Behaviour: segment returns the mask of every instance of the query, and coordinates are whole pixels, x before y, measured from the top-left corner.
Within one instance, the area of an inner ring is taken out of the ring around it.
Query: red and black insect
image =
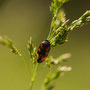
[[[37,62],[40,63],[44,61],[47,57],[50,50],[50,42],[47,40],[43,41],[40,45],[37,53],[38,53],[38,57]]]

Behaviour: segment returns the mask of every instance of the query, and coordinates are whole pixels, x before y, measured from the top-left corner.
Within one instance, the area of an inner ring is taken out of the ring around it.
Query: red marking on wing
[[[40,52],[41,51],[39,47],[38,51]]]
[[[43,48],[43,44],[41,44],[41,50]]]
[[[43,61],[48,57],[45,57],[40,60]]]

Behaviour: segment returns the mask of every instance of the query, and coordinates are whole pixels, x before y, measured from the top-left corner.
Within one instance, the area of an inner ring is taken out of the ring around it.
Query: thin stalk
[[[21,56],[24,61],[25,66],[31,78],[31,73],[28,67],[27,61],[17,49],[16,49],[18,52],[18,56],[19,54],[20,58]]]
[[[28,67],[26,59],[22,58],[24,59],[24,63],[26,68],[28,72],[30,77],[31,77],[31,73]]]
[[[50,29],[50,31],[47,39],[49,40],[53,30],[52,24],[55,20],[56,19],[55,15],[52,19]]]
[[[39,65],[37,62],[36,65],[34,69],[32,78],[30,83],[30,87],[29,90],[32,90],[32,88],[36,78],[37,72]]]

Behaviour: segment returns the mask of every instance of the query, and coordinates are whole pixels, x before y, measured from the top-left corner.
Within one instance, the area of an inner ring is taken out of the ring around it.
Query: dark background
[[[49,12],[49,8],[51,0],[0,0],[0,35],[4,36],[5,35],[12,39],[17,48],[22,52],[25,57],[25,58],[29,60],[29,56],[27,50],[27,40],[28,42],[30,36],[32,36],[34,42],[37,47],[38,47],[41,42],[46,39],[49,31],[49,29],[51,18],[51,13]],[[70,34],[69,38],[69,42],[60,46],[58,46],[52,49],[49,55],[53,55],[55,57],[68,52],[72,53],[72,57],[68,63],[65,64],[71,66],[72,66],[73,70],[70,72],[64,74],[66,75],[62,78],[55,81],[55,84],[56,86],[54,90],[90,90],[90,23],[89,23],[83,27],[76,29]],[[29,84],[30,78],[25,67],[23,60],[18,56],[13,54],[6,48],[0,45],[0,90],[28,90],[29,88]],[[63,7],[66,13],[67,20],[68,19],[70,19],[70,23],[71,22],[76,19],[77,19],[86,11],[90,9],[90,0],[73,0],[63,5]],[[35,84],[35,85],[33,88],[33,90],[40,90],[40,86],[43,79],[49,71],[48,68],[43,69],[45,70],[40,69],[43,67],[43,64],[41,64],[39,70]]]

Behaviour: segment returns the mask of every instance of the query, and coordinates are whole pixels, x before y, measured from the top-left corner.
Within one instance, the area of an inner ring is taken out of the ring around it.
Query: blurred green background
[[[49,11],[49,8],[51,0],[0,0],[0,35],[5,35],[12,39],[17,48],[22,52],[25,57],[25,58],[29,60],[29,56],[27,50],[27,42],[30,36],[32,36],[34,42],[37,47],[38,47],[41,42],[46,39],[49,31],[49,28],[51,19],[51,15]],[[72,66],[73,70],[71,72],[65,73],[64,77],[55,81],[56,88],[55,86],[54,90],[90,90],[90,23],[82,27],[77,29],[72,32],[69,37],[69,42],[60,46],[58,46],[52,49],[49,55],[53,55],[55,57],[68,52],[72,53],[72,57],[68,63],[65,64],[71,66]],[[30,78],[25,67],[23,60],[18,56],[13,54],[6,48],[0,45],[0,90],[28,90],[29,88],[29,84]],[[70,22],[72,22],[74,20],[79,18],[85,11],[90,9],[90,0],[73,0],[67,3],[63,6],[65,10],[67,19],[68,18],[70,18]],[[41,83],[49,70],[47,68],[43,70],[44,69],[40,69],[44,66],[42,65],[44,64],[40,65],[39,71],[37,76],[37,80],[35,83],[35,87],[33,87],[33,90],[40,90],[40,87]]]

